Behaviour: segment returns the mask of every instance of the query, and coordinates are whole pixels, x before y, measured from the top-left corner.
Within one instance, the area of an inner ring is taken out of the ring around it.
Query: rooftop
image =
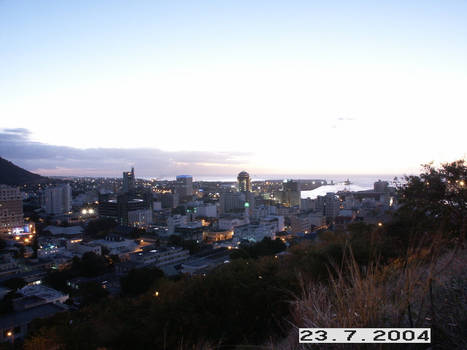
[[[7,314],[0,318],[0,328],[4,329],[30,323],[34,319],[39,318],[43,318],[51,316],[59,312],[66,311],[67,307],[61,304],[48,303],[41,305],[25,310]]]
[[[18,292],[25,296],[36,296],[45,299],[59,298],[63,296],[64,296],[64,294],[54,289],[47,287],[43,285],[28,285],[18,290]]]
[[[69,235],[74,235],[83,233],[83,229],[81,226],[77,226],[63,227],[48,225],[50,226],[45,227],[44,231],[49,231],[54,235],[58,235],[62,234]]]

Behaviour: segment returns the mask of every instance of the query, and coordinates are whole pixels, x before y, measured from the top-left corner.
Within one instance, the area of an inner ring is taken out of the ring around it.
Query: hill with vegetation
[[[0,157],[0,184],[13,185],[33,184],[38,183],[47,182],[48,178],[42,176],[28,171],[20,167],[5,159]]]

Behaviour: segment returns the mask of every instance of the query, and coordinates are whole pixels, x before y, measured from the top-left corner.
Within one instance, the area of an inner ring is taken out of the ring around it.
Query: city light
[[[82,215],[93,214],[95,213],[95,210],[92,208],[85,208],[81,210],[81,213]]]

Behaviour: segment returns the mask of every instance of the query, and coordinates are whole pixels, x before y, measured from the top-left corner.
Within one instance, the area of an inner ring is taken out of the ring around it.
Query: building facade
[[[58,215],[65,214],[71,211],[72,205],[72,197],[71,188],[69,184],[65,184],[45,189],[42,194],[41,203],[43,208],[47,214],[52,215]]]
[[[0,233],[3,234],[11,232],[14,228],[22,226],[24,220],[23,216],[23,212],[22,197],[19,188],[11,187],[4,185],[0,185]]]
[[[240,192],[251,192],[252,188],[251,186],[251,182],[250,175],[245,171],[243,171],[239,173],[237,178],[238,182],[238,188]]]
[[[123,189],[122,187],[123,192],[127,192],[133,190],[135,187],[135,179],[134,168],[132,167],[130,172],[123,172]]]
[[[175,192],[176,193],[178,194],[180,198],[188,197],[192,197],[193,195],[193,179],[191,175],[180,175],[176,177]]]

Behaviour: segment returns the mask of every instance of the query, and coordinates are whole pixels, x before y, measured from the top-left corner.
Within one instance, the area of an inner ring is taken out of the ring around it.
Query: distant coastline
[[[399,179],[403,178],[404,175],[384,174],[368,175],[364,174],[360,175],[297,175],[273,175],[267,176],[263,175],[257,176],[251,174],[252,181],[278,180],[289,179],[325,179],[329,185],[331,181],[335,184],[342,183],[348,179],[352,185],[355,185],[367,188],[372,188],[374,183],[379,180],[386,181],[393,183],[395,176]],[[208,181],[231,182],[235,182],[237,181],[236,177],[216,176],[197,176],[193,175],[193,181]],[[168,176],[166,177],[140,177],[144,179],[156,179],[161,181],[166,180],[170,181],[175,180],[175,176]]]

